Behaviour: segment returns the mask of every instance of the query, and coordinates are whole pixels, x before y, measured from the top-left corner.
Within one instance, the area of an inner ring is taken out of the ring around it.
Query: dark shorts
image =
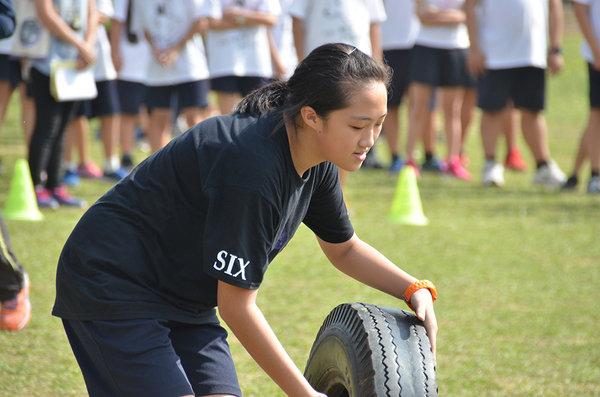
[[[544,109],[545,105],[545,70],[535,67],[518,67],[520,68],[500,69],[487,70],[485,75],[480,78],[478,82],[478,105],[482,110],[492,112],[500,111],[505,108],[509,99],[513,100],[515,108],[520,108],[535,111],[540,111]]]
[[[229,93],[234,93],[239,92],[243,98],[244,97],[254,90],[263,86],[269,83],[269,79],[267,78],[251,76],[224,76],[211,79],[211,90]]]
[[[189,395],[231,394],[237,396],[242,396],[231,354],[226,340],[227,331],[217,324],[187,324],[164,320],[138,319],[119,321],[76,321],[62,320],[65,330],[75,356],[81,369],[90,397],[118,396],[137,397],[167,397]]]
[[[144,103],[146,92],[146,87],[144,84],[137,82],[133,82],[122,80],[117,80],[117,88],[121,110],[121,112],[130,115],[138,115],[140,106]]]
[[[200,80],[198,81],[188,82],[175,85],[163,86],[147,86],[144,101],[149,109],[157,108],[164,109],[171,109],[173,101],[177,101],[178,109],[184,109],[190,107],[196,107],[205,108],[209,105],[207,97],[209,90],[209,80]]]
[[[4,81],[8,81],[13,89],[17,87],[22,80],[21,65],[20,61],[16,60],[10,59],[9,55],[5,54],[0,54],[0,80]]]
[[[117,84],[116,80],[110,80],[108,81],[96,82],[97,89],[98,93],[97,97],[91,100],[81,101],[77,109],[76,117],[85,116],[89,119],[96,117],[100,117],[108,115],[112,115],[120,113],[120,103],[117,88]]]
[[[600,72],[594,69],[592,65],[588,63],[589,85],[589,94],[590,108],[600,108]]]
[[[431,86],[438,87],[474,87],[476,83],[475,78],[467,72],[466,63],[468,49],[444,49],[415,45],[413,53],[410,76],[411,82],[417,82]]]
[[[388,107],[395,107],[399,106],[410,82],[410,74],[413,48],[409,49],[403,49],[387,50],[383,52],[385,61],[389,67],[393,70],[391,85],[388,95]]]

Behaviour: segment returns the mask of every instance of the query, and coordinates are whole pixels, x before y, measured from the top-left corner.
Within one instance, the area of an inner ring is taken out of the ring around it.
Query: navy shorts
[[[600,108],[600,72],[594,69],[592,65],[588,62],[589,86],[589,94],[590,108]]]
[[[545,105],[545,70],[535,67],[518,67],[520,68],[498,69],[490,69],[478,80],[478,105],[483,111],[496,112],[505,108],[509,99],[513,100],[515,108],[520,108],[535,111],[540,111],[544,109]]]
[[[116,80],[96,82],[97,89],[98,93],[97,97],[91,100],[81,101],[76,112],[76,117],[85,116],[89,119],[96,117],[100,117],[108,115],[112,115],[120,113],[120,105],[117,87]]]
[[[229,347],[226,341],[227,331],[218,324],[189,324],[157,319],[134,319],[118,321],[75,321],[63,320],[63,324],[72,349],[82,372],[90,397],[118,396],[129,397],[167,397],[189,395],[197,395],[228,394],[240,397],[241,391]]]
[[[198,81],[188,82],[175,85],[161,86],[147,86],[144,101],[149,109],[157,108],[168,109],[172,108],[172,101],[177,101],[178,109],[184,109],[190,107],[196,107],[205,108],[209,105],[207,97],[209,90],[209,80],[200,80]]]
[[[17,87],[22,80],[21,65],[20,61],[12,59],[6,54],[0,54],[0,80],[8,81],[13,89]]]
[[[143,83],[121,80],[117,80],[117,89],[121,110],[121,112],[129,115],[138,115],[140,106],[144,103],[144,99],[146,94],[146,87]]]
[[[254,90],[263,86],[271,82],[268,78],[252,76],[224,76],[211,79],[211,89],[219,92],[234,93],[239,92],[243,98],[244,97]]]
[[[388,107],[395,107],[399,106],[410,82],[410,74],[413,48],[408,49],[403,49],[387,50],[383,52],[385,61],[389,67],[393,70],[391,85],[390,89],[388,92]]]
[[[474,87],[476,83],[475,78],[467,72],[466,63],[468,49],[445,49],[414,45],[410,76],[411,82],[417,82],[435,87]]]

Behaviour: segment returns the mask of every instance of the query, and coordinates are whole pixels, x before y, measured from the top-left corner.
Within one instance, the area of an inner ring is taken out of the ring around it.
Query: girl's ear
[[[301,114],[302,120],[305,125],[317,131],[322,131],[322,126],[323,120],[316,112],[312,107],[308,106],[304,106],[301,110]]]

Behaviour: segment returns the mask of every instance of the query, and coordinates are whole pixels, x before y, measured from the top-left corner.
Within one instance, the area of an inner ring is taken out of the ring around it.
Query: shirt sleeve
[[[114,19],[122,23],[125,23],[127,18],[128,2],[134,0],[114,0],[114,13],[112,17]]]
[[[308,2],[305,0],[293,0],[293,1],[288,11],[288,12],[291,16],[302,20],[306,19],[308,12]]]
[[[272,248],[278,216],[274,206],[258,193],[249,189],[234,187],[214,187],[206,190],[209,200],[203,246],[203,269],[208,275],[232,285],[248,289],[257,289],[261,283],[268,266],[268,253]]]
[[[384,22],[387,18],[387,14],[386,13],[384,4],[382,0],[369,0],[370,23],[380,23]]]
[[[323,163],[325,173],[320,183],[317,185],[312,197],[308,210],[303,222],[320,238],[325,241],[331,243],[341,243],[349,240],[354,235],[354,230],[349,218],[342,191],[339,181],[339,175],[337,167],[330,163]]]
[[[219,0],[194,0],[197,12],[196,13],[197,18],[207,17],[212,18],[218,19],[222,18],[222,14],[221,7]]]

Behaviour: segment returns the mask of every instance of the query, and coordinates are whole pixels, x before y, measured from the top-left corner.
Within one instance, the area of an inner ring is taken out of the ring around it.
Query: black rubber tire
[[[361,303],[347,303],[336,307],[327,317],[318,333],[310,353],[305,372],[305,377],[316,390],[325,394],[329,397],[407,397],[438,396],[438,386],[431,346],[422,322],[412,313],[402,310]]]

